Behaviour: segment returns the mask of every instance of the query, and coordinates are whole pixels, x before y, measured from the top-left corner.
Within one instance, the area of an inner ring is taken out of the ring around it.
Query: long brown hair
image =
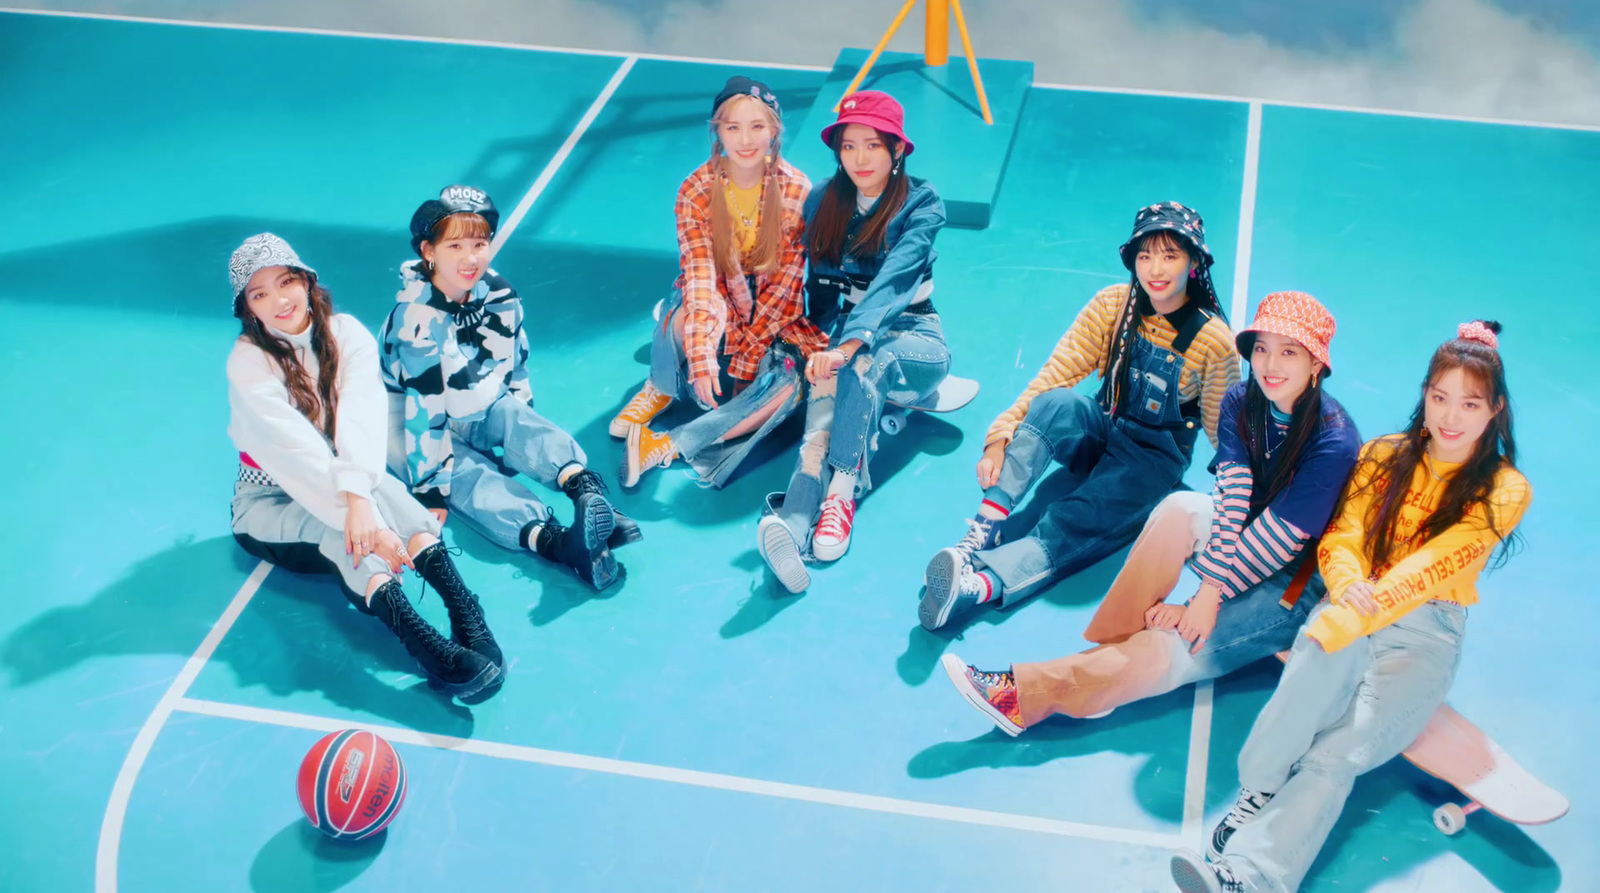
[[[775,132],[763,181],[756,242],[752,251],[751,263],[744,273],[769,273],[779,268],[783,237],[784,211],[781,190],[773,174],[781,159],[782,121],[772,109],[753,96],[740,94],[726,101],[717,110],[710,123],[712,144],[711,159],[717,183],[710,203],[712,248],[715,268],[722,276],[736,276],[740,271],[737,244],[732,216],[727,207],[726,172],[722,158],[723,149],[718,130],[726,115],[738,102],[756,102],[766,116],[769,127]]]
[[[1515,466],[1512,408],[1502,360],[1497,349],[1479,341],[1459,338],[1443,343],[1434,354],[1422,384],[1422,393],[1405,432],[1391,436],[1396,447],[1389,455],[1376,460],[1367,482],[1358,492],[1370,490],[1378,494],[1365,525],[1364,548],[1373,569],[1387,565],[1398,545],[1396,527],[1405,496],[1426,453],[1428,435],[1425,423],[1426,391],[1450,370],[1459,369],[1485,391],[1485,399],[1496,412],[1468,460],[1448,481],[1437,507],[1420,526],[1413,541],[1422,544],[1460,522],[1475,505],[1483,505],[1491,529],[1502,541],[1496,563],[1503,562],[1515,536],[1509,537],[1499,529],[1489,499],[1500,468]],[[1501,329],[1499,322],[1483,321],[1488,329],[1498,334]]]
[[[846,127],[835,127],[830,143],[839,165],[821,199],[817,210],[808,224],[807,251],[810,256],[836,266],[842,262],[850,223],[856,211],[858,189],[845,170],[841,156],[841,148]],[[910,190],[903,157],[895,155],[903,142],[896,136],[874,131],[889,150],[892,164],[890,175],[875,207],[863,223],[848,254],[858,257],[874,256],[882,249],[889,224],[903,207]]]
[[[336,436],[337,387],[339,348],[330,328],[331,296],[318,282],[314,274],[290,267],[290,273],[306,287],[312,330],[312,345],[319,368],[318,382],[313,386],[308,372],[298,359],[294,346],[269,332],[265,325],[248,309],[243,292],[235,298],[234,315],[241,320],[242,336],[269,356],[281,369],[292,404],[331,440]]]

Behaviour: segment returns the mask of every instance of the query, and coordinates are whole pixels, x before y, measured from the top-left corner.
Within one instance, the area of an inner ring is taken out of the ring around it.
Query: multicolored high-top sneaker
[[[1172,876],[1181,893],[1246,893],[1248,888],[1238,877],[1230,866],[1225,863],[1208,863],[1199,854],[1189,850],[1182,850],[1173,856],[1170,865]]]
[[[986,715],[999,728],[1007,734],[1014,737],[1024,730],[1014,675],[1011,671],[999,672],[984,671],[965,663],[955,653],[946,653],[941,659],[941,663],[952,683],[967,701]]]
[[[1242,788],[1234,806],[1215,828],[1209,840],[1207,855],[1212,862],[1221,861],[1227,843],[1235,831],[1257,818],[1260,811],[1272,798],[1272,794],[1258,792],[1248,788]]]

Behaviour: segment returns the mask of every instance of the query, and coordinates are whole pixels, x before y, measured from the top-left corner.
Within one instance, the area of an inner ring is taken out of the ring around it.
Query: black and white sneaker
[[[1173,856],[1170,865],[1172,877],[1181,893],[1245,893],[1246,888],[1226,863],[1209,863],[1198,854],[1188,850],[1182,850]]]
[[[1214,863],[1221,860],[1228,841],[1237,829],[1254,820],[1273,795],[1258,792],[1243,787],[1234,806],[1215,828],[1208,842],[1207,858]]]

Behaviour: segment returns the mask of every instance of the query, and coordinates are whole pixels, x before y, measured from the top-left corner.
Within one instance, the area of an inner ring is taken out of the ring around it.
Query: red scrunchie
[[[1493,349],[1498,349],[1498,340],[1496,334],[1487,326],[1479,320],[1460,324],[1458,328],[1458,338],[1464,340],[1470,340],[1482,343]]]

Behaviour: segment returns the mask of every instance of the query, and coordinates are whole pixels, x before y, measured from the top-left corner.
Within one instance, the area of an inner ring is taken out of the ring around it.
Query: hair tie
[[[1484,344],[1493,349],[1498,350],[1498,340],[1496,334],[1479,320],[1460,324],[1458,328],[1458,339],[1476,341]]]

